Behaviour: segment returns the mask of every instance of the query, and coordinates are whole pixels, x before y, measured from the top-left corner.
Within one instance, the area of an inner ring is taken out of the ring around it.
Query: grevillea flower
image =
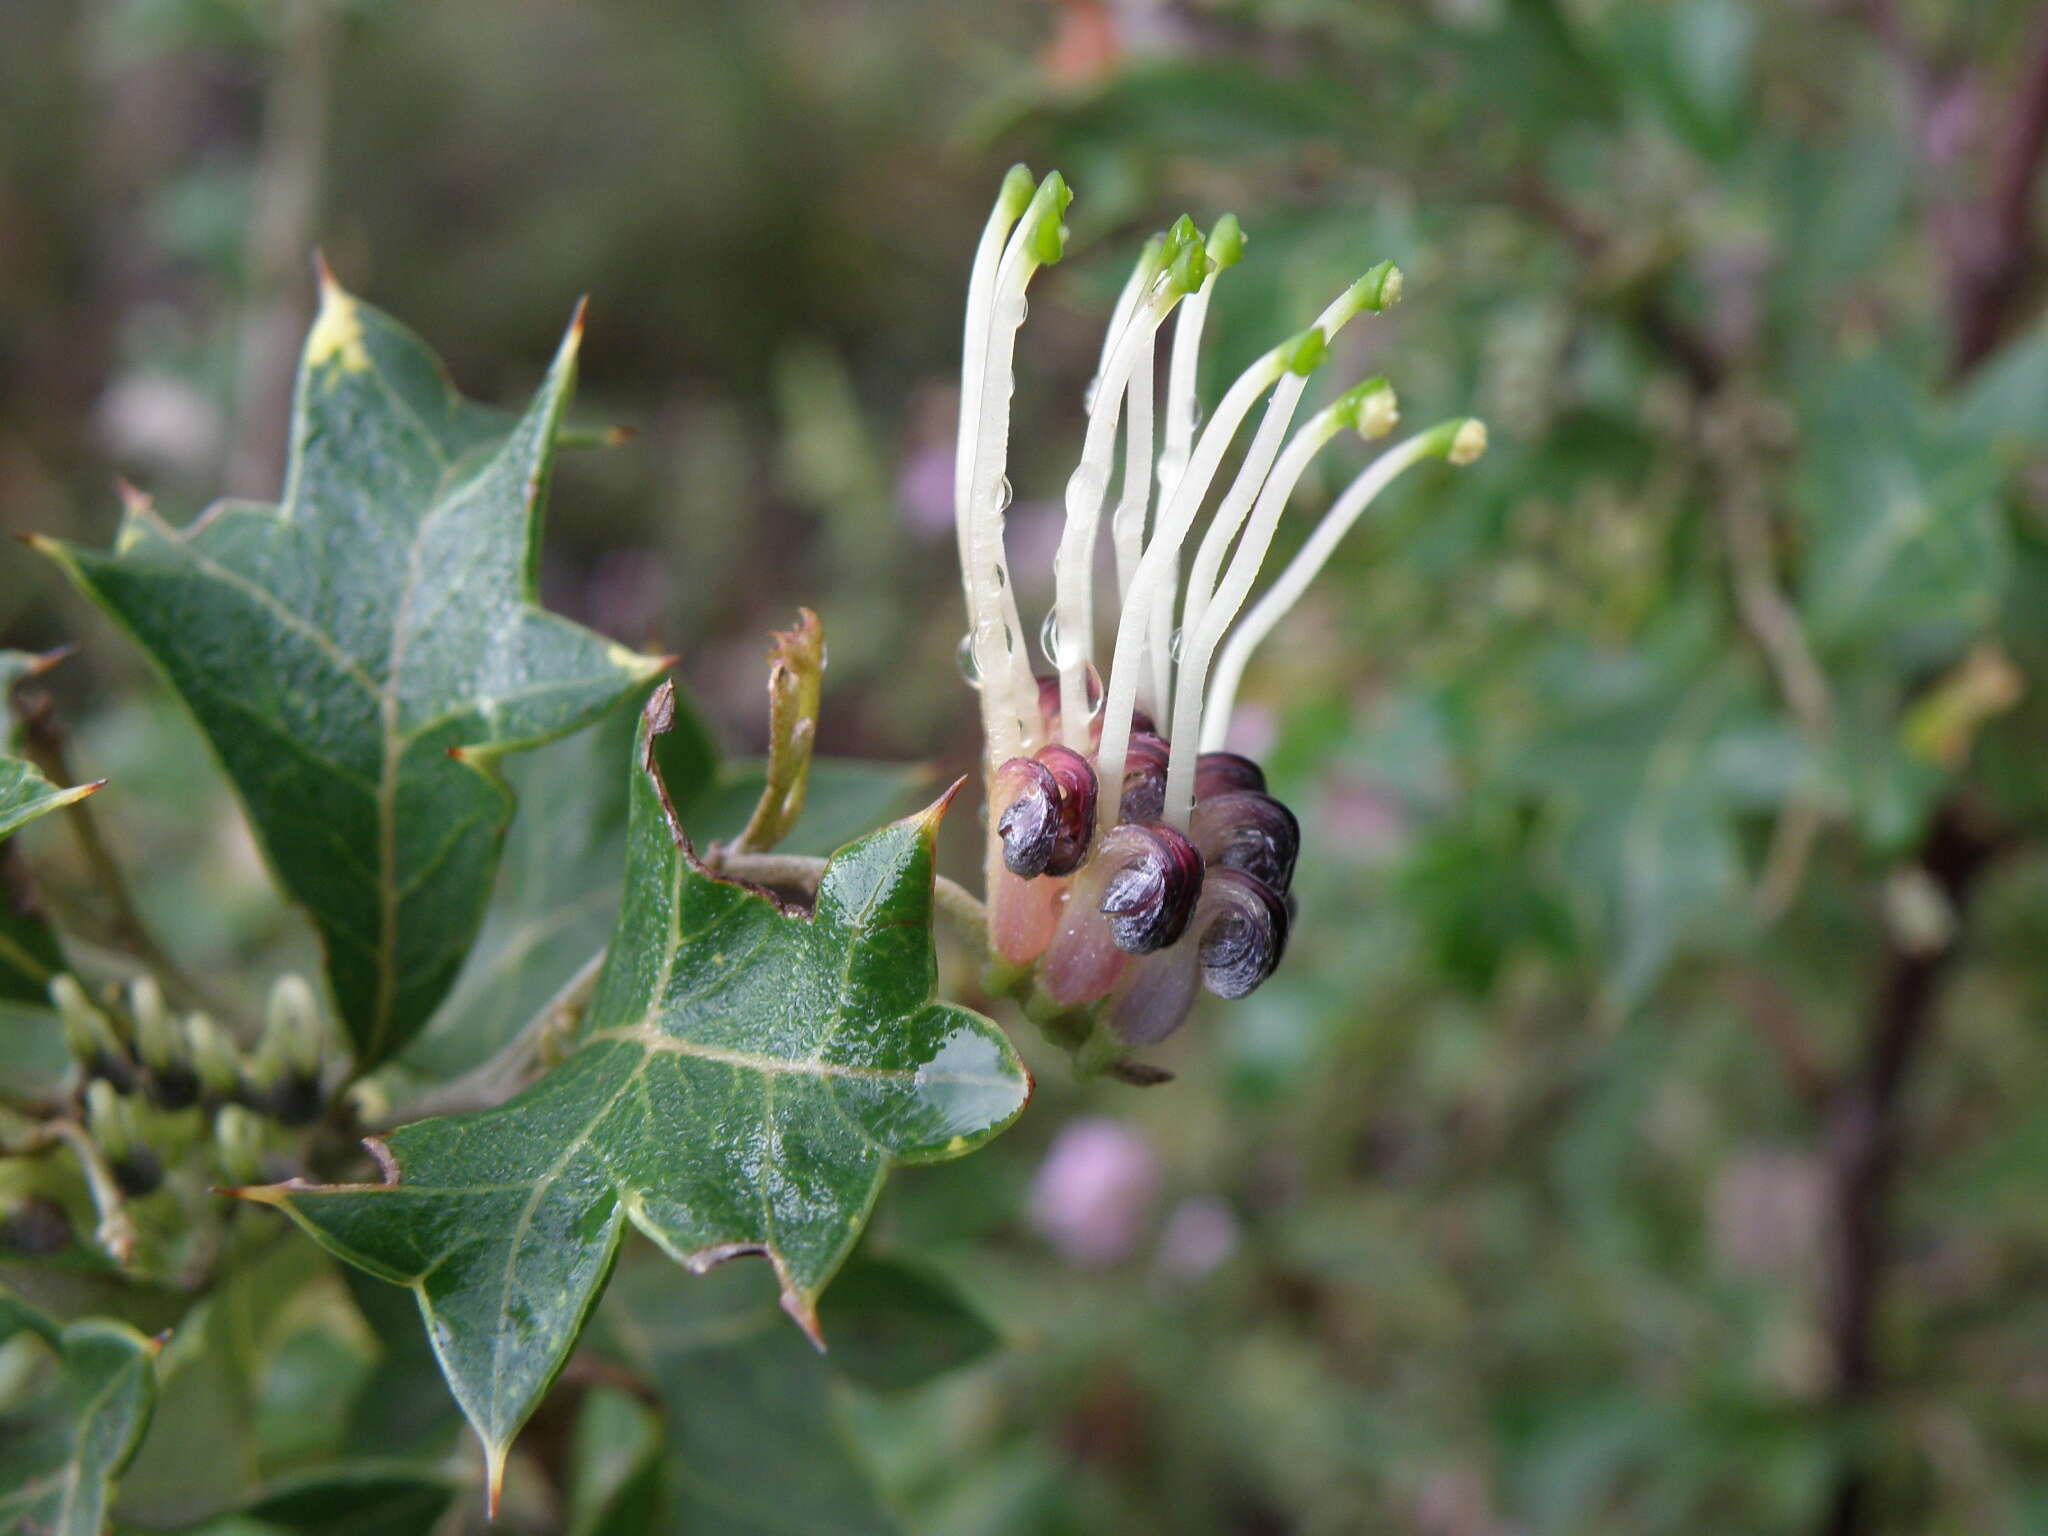
[[[1383,451],[1344,489],[1294,560],[1245,611],[1281,517],[1311,460],[1340,437],[1384,438],[1400,419],[1394,388],[1379,376],[1352,385],[1295,427],[1303,396],[1342,328],[1399,301],[1403,274],[1389,261],[1371,267],[1301,331],[1270,348],[1239,375],[1204,419],[1195,384],[1207,307],[1219,276],[1244,256],[1245,232],[1226,214],[1205,237],[1187,216],[1145,244],[1107,326],[1054,566],[1055,602],[1038,633],[1052,676],[1033,675],[1004,540],[1015,344],[1032,275],[1064,255],[1069,191],[1057,172],[1036,183],[1023,166],[1011,170],[982,235],[969,281],[954,491],[968,630],[961,643],[961,670],[979,691],[990,807],[986,881],[998,982],[1067,1024],[1062,1038],[1110,1064],[1181,1026],[1199,989],[1241,998],[1271,975],[1286,947],[1301,829],[1253,761],[1224,749],[1231,710],[1252,649],[1283,619],[1345,533],[1393,478],[1425,458],[1467,465],[1485,450],[1485,427],[1471,417],[1446,420]],[[1101,655],[1093,576],[1106,514],[1118,585]],[[1262,399],[1265,411],[1227,483],[1217,477],[1245,421]],[[1154,401],[1160,330],[1173,321],[1164,401]],[[1121,481],[1110,499],[1121,440]]]

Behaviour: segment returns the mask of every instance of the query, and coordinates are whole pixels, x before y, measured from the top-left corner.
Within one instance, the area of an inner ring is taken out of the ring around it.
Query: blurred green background
[[[824,749],[965,772],[976,750],[947,502],[960,314],[972,242],[1005,166],[1059,167],[1077,191],[1069,261],[1039,279],[1019,353],[1013,541],[1049,551],[1103,321],[1139,241],[1178,213],[1239,212],[1252,238],[1210,321],[1207,394],[1381,256],[1409,275],[1401,309],[1346,336],[1333,380],[1388,372],[1414,424],[1472,409],[1494,429],[1479,467],[1414,474],[1351,541],[1248,679],[1239,725],[1308,829],[1293,947],[1278,977],[1242,1004],[1205,1007],[1163,1053],[1173,1085],[1080,1088],[1012,1016],[1042,1086],[1025,1122],[980,1157],[892,1182],[877,1234],[957,1277],[1010,1341],[999,1356],[908,1395],[836,1387],[835,1411],[889,1504],[915,1532],[2028,1532],[2048,1529],[2048,349],[2035,240],[2048,101],[2048,14],[2019,0],[1061,0],[754,0],[746,5],[552,0],[9,0],[0,59],[0,517],[8,530],[105,540],[125,474],[181,520],[218,493],[273,494],[315,245],[352,289],[421,330],[472,396],[513,403],[536,381],[578,294],[593,298],[579,418],[637,429],[630,446],[570,457],[552,501],[543,585],[558,610],[669,651],[728,747],[758,751],[764,631],[809,604],[831,635]],[[194,734],[118,638],[25,550],[0,551],[0,643],[83,648],[49,679],[148,911],[189,966],[234,982],[308,960]],[[1333,452],[1281,536],[1285,550],[1358,461]],[[1028,613],[1048,595],[1049,562],[1019,553]],[[62,872],[61,834],[29,838]]]

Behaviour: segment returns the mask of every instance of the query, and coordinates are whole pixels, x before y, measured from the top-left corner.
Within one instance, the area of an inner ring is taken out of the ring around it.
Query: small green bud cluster
[[[297,1164],[296,1134],[318,1121],[328,1105],[323,1079],[324,1027],[316,995],[302,976],[285,976],[272,988],[261,1038],[248,1052],[204,1012],[175,1016],[154,979],[146,976],[96,1002],[74,976],[62,975],[49,988],[77,1074],[77,1118],[90,1148],[80,1158],[101,1163],[94,1200],[146,1201],[160,1193],[181,1168],[187,1194],[212,1183],[247,1184],[287,1175]],[[13,1238],[21,1234],[38,1251],[49,1250],[52,1202],[38,1195],[0,1215],[0,1248],[21,1252]]]

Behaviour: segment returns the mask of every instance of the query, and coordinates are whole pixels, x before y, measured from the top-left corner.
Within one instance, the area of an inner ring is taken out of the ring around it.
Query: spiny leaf
[[[49,812],[77,802],[97,791],[104,781],[69,787],[54,786],[30,764],[13,757],[0,756],[0,838],[9,837],[22,826]]]
[[[1001,1340],[996,1328],[940,1273],[913,1261],[861,1252],[846,1262],[820,1311],[834,1341],[831,1363],[840,1376],[883,1393],[907,1390],[967,1364],[993,1350]]]
[[[433,354],[407,330],[351,297],[323,272],[321,307],[302,354],[285,491],[279,505],[221,502],[184,531],[171,528],[140,496],[132,496],[111,554],[37,540],[84,592],[131,632],[194,713],[240,795],[274,871],[319,930],[337,1004],[364,1065],[384,1059],[418,1031],[452,983],[484,912],[513,798],[495,773],[496,756],[583,726],[661,666],[539,608],[534,581],[542,506],[582,331],[580,310],[531,406],[517,420],[460,399]]]
[[[813,915],[785,910],[763,892],[714,877],[698,863],[666,797],[652,745],[674,715],[667,686],[648,703],[637,745],[629,821],[625,903],[577,1050],[561,1068],[501,1108],[402,1128],[380,1146],[386,1184],[314,1188],[292,1183],[242,1193],[281,1206],[339,1257],[415,1290],[447,1379],[489,1453],[495,1485],[510,1440],[561,1367],[604,1283],[628,1219],[677,1260],[699,1270],[740,1253],[762,1253],[775,1267],[785,1309],[817,1339],[816,1299],[855,1241],[892,1163],[953,1158],[979,1145],[1022,1111],[1030,1079],[1000,1029],[979,1014],[933,1001],[937,970],[930,931],[936,832],[950,793],[928,810],[855,841],[828,861]]]
[[[49,981],[64,965],[54,931],[44,919],[16,850],[8,842],[0,842],[0,999],[32,1003],[45,1001]],[[0,840],[8,839],[18,828],[46,813],[74,803],[97,791],[104,781],[66,788],[51,785],[33,766],[17,758],[0,756]]]
[[[888,1536],[900,1529],[886,1511],[834,1408],[830,1364],[787,1328],[760,1277],[737,1268],[709,1276],[681,1292],[659,1264],[624,1262],[598,1323],[637,1374],[656,1387],[667,1423],[663,1478],[667,1519],[635,1528],[719,1532],[729,1536],[788,1536],[792,1533],[832,1531],[838,1536]]]
[[[31,1405],[29,1413],[0,1427],[0,1531],[45,1533],[49,1536],[98,1536],[105,1526],[112,1484],[130,1459],[146,1428],[154,1402],[157,1344],[124,1324],[97,1317],[60,1326],[6,1292],[0,1292],[0,1344],[24,1332],[40,1338],[55,1355],[57,1381]]]

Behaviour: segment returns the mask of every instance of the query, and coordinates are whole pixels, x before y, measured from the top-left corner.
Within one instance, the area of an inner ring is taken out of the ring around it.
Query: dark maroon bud
[[[1037,678],[1039,712],[1047,738],[1058,737],[1063,713],[1061,679],[1056,676]],[[1086,676],[1087,697],[1093,724],[1090,738],[1099,734],[1099,712],[1104,690],[1100,673],[1090,664]]]
[[[1097,776],[1093,764],[1080,754],[1058,743],[1041,748],[1034,760],[1045,769],[1058,790],[1050,851],[1042,872],[1057,878],[1073,874],[1086,859],[1095,824],[1097,801]]]
[[[60,1203],[33,1195],[0,1217],[0,1253],[29,1258],[47,1257],[60,1252],[71,1245],[72,1233],[68,1217]]]
[[[1048,735],[1056,734],[1062,710],[1060,678],[1055,676],[1037,678],[1039,712]]]
[[[124,1196],[138,1199],[155,1191],[162,1183],[163,1173],[161,1162],[148,1147],[133,1147],[124,1157],[112,1162],[110,1170],[116,1184]]]
[[[1278,800],[1254,790],[1230,790],[1197,800],[1190,829],[1193,840],[1205,859],[1214,866],[1244,870],[1283,896],[1288,890],[1300,848],[1300,830],[1295,816]]]
[[[1133,733],[1156,734],[1157,728],[1153,716],[1141,706],[1134,706],[1131,715],[1131,729]]]
[[[1110,872],[1097,908],[1107,917],[1115,944],[1127,954],[1148,954],[1174,943],[1186,929],[1202,889],[1204,868],[1201,856],[1186,836],[1165,825],[1124,822],[1103,838],[1099,856],[1107,861]]]
[[[198,1102],[200,1094],[200,1085],[197,1075],[188,1067],[175,1065],[149,1071],[146,1090],[151,1102],[159,1108],[172,1111],[184,1109]]]
[[[1235,999],[1249,994],[1273,974],[1284,954],[1290,923],[1286,900],[1264,882],[1242,870],[1228,867],[1209,870],[1195,920],[1202,985],[1218,998]]]
[[[1262,792],[1266,789],[1266,778],[1260,766],[1250,758],[1231,752],[1218,751],[1201,754],[1197,760],[1194,789],[1197,801],[1232,790],[1248,790]]]
[[[1033,758],[1018,757],[1006,761],[996,773],[992,795],[997,809],[997,830],[1003,844],[1005,865],[1011,873],[1027,879],[1044,873],[1052,854],[1059,824],[1059,784],[1048,767]]]
[[[1134,730],[1129,742],[1119,817],[1126,822],[1150,823],[1159,821],[1163,812],[1169,753],[1168,744],[1154,733]]]
[[[264,1107],[279,1124],[289,1127],[303,1127],[318,1119],[324,1106],[319,1077],[315,1074],[287,1073],[269,1090]]]
[[[1140,1047],[1156,1044],[1183,1026],[1199,993],[1196,945],[1184,942],[1146,956],[1130,964],[1114,989],[1105,1018],[1110,1030],[1126,1046]]]

